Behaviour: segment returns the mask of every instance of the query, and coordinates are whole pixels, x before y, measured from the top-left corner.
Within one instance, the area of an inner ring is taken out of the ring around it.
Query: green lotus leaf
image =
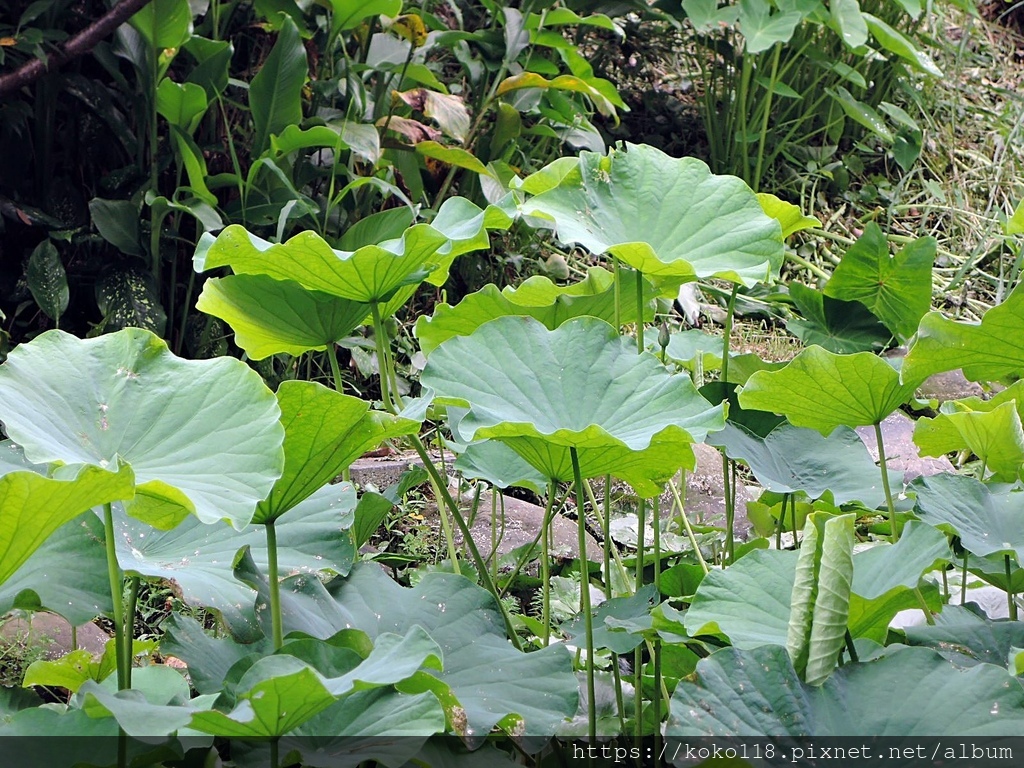
[[[241,643],[226,635],[215,638],[206,632],[201,624],[194,619],[178,613],[172,613],[161,626],[163,633],[160,643],[161,654],[179,659],[187,665],[189,678],[196,691],[201,694],[218,694],[224,690],[231,668],[243,658],[250,657],[255,660],[274,652],[270,640],[261,638],[249,643]]]
[[[748,554],[726,569],[713,571],[701,581],[684,621],[688,635],[725,635],[735,647],[743,649],[786,644],[798,555],[793,551],[759,550]],[[849,628],[854,638],[866,637],[881,643],[885,641],[889,623],[899,611],[921,607],[913,588],[921,584],[921,576],[944,556],[933,537],[908,525],[905,535],[914,535],[910,545],[880,545],[854,555],[853,585],[849,609]],[[921,589],[931,608],[938,591]]]
[[[336,477],[357,458],[367,451],[377,447],[387,438],[413,433],[419,429],[419,422],[371,410],[369,402],[334,391],[314,382],[288,381],[281,384],[277,394],[285,430],[284,450],[285,458],[284,470],[268,497],[258,505],[252,522],[261,523],[275,520]]]
[[[963,547],[974,554],[983,557],[996,554],[1015,556],[1018,565],[1024,565],[1024,527],[1020,524],[1024,515],[1024,492],[995,493],[974,478],[947,474],[916,478],[910,486],[917,496],[915,512],[925,523],[959,536]]]
[[[278,404],[257,373],[238,360],[223,358],[189,361],[175,357],[162,340],[146,330],[130,328],[86,341],[52,330],[13,350],[0,370],[0,413],[9,437],[22,446],[28,459],[37,463],[91,464],[104,467],[123,460],[132,466],[138,498],[127,506],[131,515],[164,514],[168,505],[183,507],[208,524],[227,518],[236,529],[244,526],[281,473],[283,435]]]
[[[785,201],[770,193],[758,193],[757,198],[765,213],[779,222],[782,228],[783,239],[787,239],[794,233],[807,229],[821,227],[821,223],[816,217],[804,215],[798,206]]]
[[[928,237],[918,239],[907,245],[894,256],[890,256],[888,240],[876,223],[870,221],[861,236],[847,251],[824,289],[825,296],[846,301],[857,301],[869,308],[901,341],[910,338],[917,330],[919,321],[930,310],[932,290],[932,268],[937,246],[934,238]]]
[[[432,353],[420,381],[438,393],[437,402],[471,408],[460,424],[460,436],[465,442],[489,437],[506,443],[549,479],[564,480],[571,478],[570,448],[577,448],[582,472],[588,477],[611,473],[632,485],[640,495],[654,496],[682,465],[693,466],[690,443],[703,440],[707,432],[724,426],[723,406],[712,406],[695,391],[688,377],[671,375],[652,354],[640,354],[608,324],[595,318],[575,318],[550,331],[533,318],[507,317],[488,322],[469,336],[449,339]]]
[[[728,457],[746,462],[761,485],[768,490],[778,493],[792,493],[803,491],[814,500],[831,490],[835,504],[842,504],[858,500],[871,509],[884,503],[884,494],[880,486],[878,469],[857,433],[848,427],[838,427],[825,438],[815,430],[797,427],[784,423],[762,438],[741,426],[730,422],[723,431],[708,438],[709,444],[724,447]]]
[[[1006,668],[983,664],[966,671],[953,669],[943,657],[928,648],[904,648],[871,661],[844,664],[820,688],[800,682],[784,648],[768,646],[748,651],[726,647],[697,663],[696,681],[682,680],[673,694],[666,734],[672,752],[671,737],[718,736],[941,736],[953,733],[965,736],[1003,736],[1024,729],[1024,687],[1007,677]],[[899,696],[893,696],[893,681],[898,681]]]
[[[51,479],[31,471],[16,471],[0,477],[0,585],[10,579],[56,530],[92,507],[122,499],[129,499],[134,495],[135,479],[130,466],[120,465],[115,472],[93,466],[82,467],[72,479]]]
[[[596,608],[593,618],[593,636],[595,648],[606,648],[618,654],[628,653],[640,645],[644,639],[642,631],[652,627],[651,610],[658,601],[658,593],[653,584],[647,584],[631,596],[614,598],[606,601]],[[572,642],[580,643],[585,632],[583,617],[578,617],[562,626],[562,630]],[[640,629],[641,633],[632,631],[623,624]]]
[[[1009,377],[1017,377],[1024,372],[1024,347],[1018,341],[1024,333],[1024,284],[1018,284],[1002,303],[986,312],[980,323],[960,323],[947,319],[937,312],[930,312],[921,320],[916,336],[903,363],[902,373],[905,379],[921,381],[934,373],[959,369],[971,381],[991,381]]]
[[[419,624],[443,651],[444,671],[434,673],[438,685],[455,697],[466,716],[466,739],[481,739],[497,724],[527,735],[550,735],[561,721],[577,710],[578,687],[565,647],[553,646],[526,654],[516,650],[507,641],[504,622],[492,595],[463,577],[439,573],[427,573],[412,590],[399,586],[374,564],[357,564],[347,577],[338,577],[325,587],[319,579],[295,576],[282,582],[282,610],[286,632],[297,631],[328,638],[341,629],[354,626],[374,637],[385,632],[400,634]],[[269,611],[258,606],[258,614],[269,632]],[[260,604],[267,602],[261,586]]]
[[[804,350],[785,367],[776,371],[760,371],[752,375],[739,394],[740,405],[744,408],[769,411],[786,416],[794,426],[812,428],[826,436],[840,426],[852,427],[876,424],[913,397],[918,382],[910,381],[901,385],[899,373],[883,359],[867,352],[850,355],[836,355],[816,345]]]
[[[696,361],[699,356],[701,370],[708,371],[720,368],[722,364],[723,341],[721,337],[711,335],[698,329],[689,329],[671,334],[665,352],[667,359],[692,371],[697,369]],[[657,357],[661,356],[660,347],[656,344],[647,346]]]
[[[510,219],[498,209],[482,210],[465,200],[454,198],[445,203],[432,224],[417,224],[406,230],[401,238],[362,247],[352,252],[334,250],[320,235],[310,231],[300,233],[284,243],[274,244],[252,235],[239,225],[228,226],[216,237],[205,233],[198,246],[193,261],[197,272],[228,266],[238,275],[261,275],[280,281],[292,280],[307,290],[362,303],[386,303],[401,288],[411,288],[428,279],[437,284],[444,283],[449,266],[456,256],[488,245],[487,232],[488,224],[509,226]]]
[[[916,422],[913,437],[923,456],[939,456],[967,449],[982,459],[989,470],[1007,481],[1013,481],[1024,463],[1024,433],[1021,426],[1021,414],[1024,409],[1024,399],[1021,395],[1024,382],[1018,382],[989,400],[973,397],[943,403],[936,418],[921,418]]]
[[[855,568],[851,591],[867,600],[873,600],[897,589],[916,589],[919,585],[922,575],[951,560],[952,554],[946,537],[932,526],[910,521],[905,527],[899,539],[895,544],[881,543],[857,553],[854,557]]]
[[[819,345],[836,354],[846,354],[885,349],[892,337],[891,332],[861,302],[845,301],[827,296],[818,291],[798,283],[789,283],[789,293],[802,317],[787,319],[786,325],[787,330],[807,345]]]
[[[544,494],[548,479],[506,444],[496,440],[484,440],[466,443],[459,440],[459,425],[469,410],[451,406],[446,409],[449,425],[454,438],[447,444],[458,456],[453,466],[469,479],[482,479],[491,484],[503,489],[512,486],[526,487],[539,494]]]
[[[206,607],[218,612],[236,637],[247,641],[259,637],[260,631],[252,612],[254,592],[234,578],[231,567],[240,547],[249,546],[256,561],[266,568],[267,560],[266,537],[262,526],[252,525],[238,532],[225,525],[206,526],[191,518],[172,531],[160,531],[126,516],[115,507],[117,559],[125,572],[171,581],[187,604]],[[324,487],[296,506],[291,514],[276,526],[280,573],[314,573],[323,569],[345,574],[350,567],[355,554],[347,528],[351,525],[356,499],[352,485],[345,484]]]
[[[500,291],[492,283],[466,297],[454,307],[442,303],[436,306],[432,316],[422,316],[417,320],[415,332],[423,354],[428,355],[440,344],[452,337],[469,335],[484,323],[499,317],[514,315],[534,317],[551,331],[567,320],[581,316],[594,316],[612,324],[615,317],[614,276],[597,266],[588,270],[587,279],[567,286],[559,286],[543,276],[533,276],[517,287],[508,286]],[[649,322],[654,316],[653,307],[654,289],[646,280],[644,285],[646,304],[644,319]],[[620,320],[624,323],[636,322],[636,301],[624,301]],[[628,276],[622,281],[628,290],[635,290],[634,278]]]
[[[234,331],[236,343],[255,361],[283,352],[295,356],[311,350],[324,351],[326,347],[346,337],[369,317],[370,305],[309,290],[290,280],[276,280],[264,275],[233,275],[223,278],[213,278],[206,281],[195,307],[201,311],[225,321]]]
[[[1004,664],[1012,648],[1024,647],[1024,623],[1010,620],[992,620],[968,607],[949,605],[936,617],[934,625],[911,626],[904,629],[908,645],[925,646],[940,651],[954,650],[964,653],[982,663],[1000,665]]]
[[[854,532],[855,514],[835,516],[822,512],[808,514],[796,568],[787,638],[787,648],[799,677],[809,685],[821,685],[836,666],[839,653],[845,642],[849,614],[851,585],[854,569],[852,551],[855,539]]]
[[[715,277],[750,285],[777,275],[783,259],[782,232],[779,222],[765,214],[755,194],[739,178],[713,175],[706,164],[694,158],[675,159],[650,146],[627,144],[625,150],[612,148],[607,156],[583,151],[576,167],[561,177],[557,184],[523,203],[522,214],[552,223],[560,242],[579,244],[596,254],[609,254],[647,275],[672,278],[678,281]],[[522,184],[528,190],[532,176]]]
[[[102,521],[90,510],[59,527],[46,540],[0,587],[0,616],[13,608],[36,611],[48,611],[64,617],[72,626],[79,626],[101,615],[110,615],[112,606],[104,545],[104,529]]]

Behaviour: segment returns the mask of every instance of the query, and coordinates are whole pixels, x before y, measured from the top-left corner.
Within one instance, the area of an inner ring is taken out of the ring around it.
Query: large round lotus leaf
[[[723,406],[711,406],[695,389],[688,377],[671,375],[652,354],[640,354],[608,324],[595,318],[575,318],[550,331],[533,318],[505,317],[486,323],[469,336],[452,338],[434,350],[421,377],[422,384],[436,390],[438,402],[471,408],[458,427],[463,441],[491,438],[504,441],[549,479],[571,480],[570,447],[579,450],[581,469],[587,477],[611,473],[631,484],[641,495],[653,495],[682,465],[692,466],[691,442],[702,442],[708,432],[724,426]]]
[[[912,398],[917,385],[911,381],[901,385],[899,373],[882,358],[867,352],[850,355],[836,355],[816,345],[804,350],[785,367],[776,371],[759,371],[751,376],[739,394],[739,401],[742,408],[768,411],[784,415],[796,426],[814,429],[826,436],[840,426],[854,427],[879,423],[894,410]]]
[[[765,214],[755,194],[740,178],[713,175],[706,164],[694,158],[675,159],[650,146],[626,144],[626,150],[612,149],[607,156],[583,151],[575,168],[563,176],[557,185],[527,200],[522,207],[523,214],[552,222],[561,243],[576,243],[596,254],[608,253],[647,275],[687,280],[715,277],[751,285],[777,275],[783,259],[782,230],[779,222]]]
[[[310,231],[300,233],[284,243],[274,244],[252,235],[239,225],[228,226],[215,238],[207,232],[200,241],[194,257],[194,266],[197,272],[228,266],[237,274],[262,275],[279,281],[292,280],[306,289],[357,302],[386,302],[402,287],[412,287],[429,278],[433,283],[443,283],[449,267],[456,255],[488,246],[487,229],[510,224],[508,216],[491,206],[485,212],[466,200],[454,199],[446,202],[432,225],[418,224],[407,229],[401,238],[359,248],[351,252],[335,250],[320,236]]]
[[[914,341],[903,363],[903,378],[920,381],[937,372],[962,369],[965,376],[972,381],[989,381],[1018,376],[1024,372],[1024,345],[1019,344],[1024,332],[1024,284],[1018,284],[1003,303],[989,310],[978,324],[956,322],[945,318],[938,312],[931,312],[922,318]]]
[[[370,404],[363,400],[334,391],[314,382],[290,381],[281,383],[277,394],[285,430],[284,450],[285,458],[284,470],[268,497],[258,505],[253,522],[262,523],[276,519],[331,481],[363,453],[377,447],[385,439],[418,431],[419,422],[370,409]]]
[[[465,739],[478,744],[497,723],[522,735],[550,735],[562,721],[577,711],[578,685],[572,670],[571,658],[562,646],[551,646],[529,654],[515,650],[507,640],[502,616],[492,595],[463,577],[438,573],[426,574],[412,590],[398,585],[374,564],[357,564],[347,578],[336,578],[325,587],[319,580],[300,576],[282,582],[282,608],[285,632],[298,631],[326,638],[343,629],[355,627],[374,638],[385,632],[403,634],[416,625],[422,626],[443,651],[444,669],[435,675],[448,687],[465,713]],[[265,576],[249,572],[244,577],[261,580],[259,614],[268,631],[270,618],[265,606]]]
[[[682,680],[673,693],[666,737],[727,736],[948,736],[1004,736],[1024,729],[1024,688],[1001,667],[983,664],[966,671],[953,668],[938,652],[921,648],[903,648],[868,662],[848,663],[835,671],[821,687],[808,686],[799,680],[784,648],[767,646],[747,651],[726,647],[697,663],[696,681]]]
[[[292,280],[278,280],[262,275],[233,275],[222,278],[213,278],[206,281],[196,306],[201,311],[225,321],[234,331],[235,341],[252,359],[259,360],[275,354],[284,353],[296,356],[311,350],[324,351],[326,347],[346,337],[369,317],[370,307],[366,304],[306,289]]]
[[[0,585],[7,581],[56,530],[90,508],[117,500],[131,498],[134,492],[134,480],[130,466],[122,466],[115,472],[93,466],[85,466],[71,479],[51,479],[32,471],[13,472],[0,477]]]
[[[115,507],[117,560],[124,571],[171,581],[186,603],[218,611],[235,636],[250,641],[261,634],[252,610],[254,592],[234,577],[232,567],[236,553],[244,546],[249,546],[253,558],[264,568],[267,563],[266,533],[263,526],[252,525],[238,533],[226,525],[207,526],[189,518],[172,531],[160,531],[119,513]],[[276,525],[280,574],[311,573],[323,570],[346,574],[355,555],[349,534],[356,498],[352,485],[326,486],[295,507],[292,513]]]
[[[971,477],[941,474],[916,479],[911,486],[917,497],[915,511],[924,522],[959,536],[963,547],[976,555],[1008,554],[1016,558],[1018,565],[1024,563],[1024,492],[993,493],[983,484]]]
[[[533,276],[517,287],[506,287],[500,291],[492,283],[466,297],[454,307],[442,303],[436,306],[432,316],[421,316],[416,323],[415,332],[423,354],[428,355],[441,343],[452,337],[469,335],[481,325],[499,317],[514,315],[533,317],[552,330],[571,318],[582,316],[594,316],[613,324],[615,316],[614,276],[600,267],[592,267],[583,281],[566,286],[559,286],[543,276]],[[636,318],[636,301],[624,299],[620,319],[621,323],[633,323]],[[655,290],[645,281],[645,320],[650,321],[654,315],[651,304]],[[623,281],[624,291],[635,291],[635,278],[631,276]]]
[[[827,491],[831,491],[836,505],[859,501],[872,508],[884,503],[884,494],[880,486],[879,473],[864,444],[854,430],[846,427],[838,428],[826,437],[813,430],[782,424],[762,438],[741,426],[729,423],[723,431],[709,438],[709,444],[724,447],[729,457],[745,461],[761,485],[771,491],[778,493],[806,492],[813,499],[819,498]]]
[[[226,358],[196,361],[178,359],[156,335],[140,329],[131,328],[86,341],[54,330],[14,349],[0,370],[0,415],[9,437],[24,447],[26,458],[37,463],[91,464],[106,467],[121,459],[131,465],[137,486],[136,499],[128,505],[129,513],[143,517],[168,505],[189,510],[205,523],[226,519],[239,529],[251,519],[256,504],[266,496],[283,469],[283,433],[277,401],[256,372],[237,360]]]

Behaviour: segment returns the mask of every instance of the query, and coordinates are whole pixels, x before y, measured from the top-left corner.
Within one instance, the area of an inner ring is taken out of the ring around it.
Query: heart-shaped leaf
[[[772,6],[760,0],[739,0],[739,27],[745,39],[745,49],[747,54],[756,54],[766,51],[776,44],[789,42],[797,25],[802,21],[804,14],[794,10],[772,13]]]
[[[907,245],[894,256],[890,255],[888,241],[879,226],[872,221],[865,228],[860,238],[847,250],[824,290],[826,296],[847,301],[858,301],[867,307],[901,340],[909,339],[917,330],[918,323],[931,307],[931,273],[937,245],[933,237],[920,238]]]
[[[277,403],[256,372],[237,360],[226,358],[189,361],[174,357],[164,342],[150,332],[131,328],[86,341],[54,330],[14,349],[0,370],[0,416],[10,437],[23,447],[27,458],[36,463],[90,464],[105,467],[121,460],[131,465],[139,497],[127,507],[136,516],[161,511],[167,504],[193,512],[203,522],[212,523],[226,518],[238,529],[250,521],[257,502],[266,497],[281,472],[283,435]]]
[[[784,649],[770,646],[746,651],[727,647],[698,662],[695,682],[681,681],[673,694],[666,732],[667,737],[719,736],[941,736],[953,733],[968,736],[997,736],[1018,732],[1024,725],[1024,687],[1008,678],[1005,668],[984,664],[967,671],[954,669],[940,654],[928,649],[908,648],[895,651],[869,662],[848,663],[838,670],[819,688],[801,683]],[[899,681],[899,696],[893,696],[893,681]]]
[[[1011,482],[1015,481],[1024,461],[1024,434],[1017,402],[1009,401],[1000,404],[994,408],[976,411],[963,409],[941,414],[932,419],[920,419],[915,426],[913,439],[921,450],[921,455],[940,457],[946,454],[967,449],[980,458],[986,468],[999,478]]]
[[[469,336],[452,338],[433,351],[420,381],[438,393],[438,402],[471,408],[458,430],[465,441],[491,437],[505,442],[549,479],[571,480],[570,448],[577,448],[582,472],[589,477],[611,473],[629,483],[643,496],[655,495],[680,467],[692,462],[691,442],[703,440],[709,430],[719,429],[725,424],[721,405],[713,407],[697,393],[688,377],[673,376],[650,354],[639,355],[610,325],[594,318],[575,318],[550,331],[533,318],[505,317],[486,323]]]
[[[612,324],[615,316],[614,278],[612,274],[598,267],[589,268],[585,280],[566,286],[559,286],[544,276],[533,276],[517,287],[506,287],[500,291],[492,284],[466,297],[454,307],[442,303],[436,306],[432,315],[419,317],[415,330],[422,352],[427,356],[441,343],[452,337],[469,335],[481,325],[499,317],[514,315],[533,317],[552,330],[571,318],[592,315]],[[623,323],[636,322],[636,301],[624,302],[620,319]],[[645,320],[650,321],[654,315],[650,304],[654,297],[654,289],[645,281]],[[625,277],[622,282],[629,286],[635,285],[635,278]]]
[[[596,254],[611,254],[648,276],[672,278],[680,282],[700,278],[716,277],[750,285],[777,275],[783,256],[781,225],[764,213],[755,194],[739,178],[713,175],[704,163],[694,158],[675,159],[650,146],[626,144],[626,150],[611,150],[607,156],[583,151],[576,166],[563,175],[557,185],[527,200],[521,209],[525,215],[552,222],[560,242],[579,244]],[[529,190],[531,176],[522,185]]]
[[[963,547],[980,556],[1008,554],[1016,558],[1018,564],[1024,564],[1024,527],[1020,524],[1024,516],[1024,492],[994,493],[972,477],[941,474],[930,477],[918,477],[910,486],[917,496],[915,511],[924,522],[959,536]]]
[[[760,371],[752,375],[739,394],[740,405],[744,408],[769,411],[785,415],[792,424],[817,430],[826,436],[839,426],[853,427],[880,423],[890,413],[913,397],[918,382],[901,383],[899,373],[885,360],[867,352],[850,355],[835,355],[816,345],[804,350],[785,367],[776,371]]]
[[[798,283],[789,283],[789,293],[801,315],[801,318],[791,318],[786,321],[786,329],[807,345],[818,345],[836,354],[844,354],[885,349],[892,337],[891,332],[861,303],[836,299]]]
[[[346,337],[370,316],[370,305],[309,290],[290,280],[276,280],[266,276],[246,274],[207,279],[196,305],[196,309],[226,321],[235,333],[235,341],[252,359],[259,360],[275,354],[284,353],[296,356],[311,350],[323,351],[326,347]]]
[[[284,450],[285,456],[284,470],[269,496],[258,505],[252,522],[263,523],[275,520],[335,478],[358,457],[388,438],[412,433],[418,430],[419,422],[371,410],[368,402],[329,389],[315,382],[286,381],[281,384],[277,394],[285,430]]]
[[[979,324],[961,323],[947,319],[937,312],[931,312],[922,319],[915,339],[903,363],[902,373],[905,379],[922,381],[932,374],[962,368],[964,375],[971,381],[991,381],[1024,374],[1024,349],[1018,341],[1024,334],[1024,283],[1017,285],[1004,302],[986,312]]]
[[[723,431],[710,437],[708,443],[724,447],[729,457],[745,461],[763,488],[778,493],[806,492],[812,499],[821,497],[826,491],[831,491],[835,504],[843,504],[857,500],[872,508],[884,503],[884,494],[880,486],[878,469],[855,430],[840,426],[825,438],[815,430],[796,427],[785,423],[775,428],[763,439],[743,427],[730,422]]]

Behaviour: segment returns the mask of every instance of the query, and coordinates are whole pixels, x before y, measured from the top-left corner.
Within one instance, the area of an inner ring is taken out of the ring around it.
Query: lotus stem
[[[275,650],[279,650],[283,645],[283,624],[280,591],[280,584],[278,574],[278,562],[277,541],[275,525],[273,519],[264,523],[268,550],[268,572],[272,626],[272,639]]]
[[[583,483],[577,450],[573,445],[570,450],[576,489],[577,503],[578,552],[580,568],[580,609],[584,619],[587,657],[586,662],[586,677],[588,701],[588,735],[590,744],[595,745],[597,740],[594,665],[594,650],[593,625],[589,587],[589,572],[587,563],[585,513]]]
[[[964,551],[963,560],[961,581],[960,602],[960,606],[964,607],[966,603],[967,577],[968,571],[968,554],[966,550]]]
[[[731,564],[734,556],[735,493],[730,483],[730,463],[723,447],[722,451],[723,461],[723,478],[727,532],[726,537],[726,560]],[[735,302],[738,290],[738,283],[734,283],[729,297],[723,337],[722,376],[723,385],[728,384],[731,339],[735,310]],[[728,399],[723,389],[723,403]]]
[[[621,333],[621,277],[619,260],[614,255],[612,259],[613,269],[614,316],[614,323],[617,333]]]
[[[1012,584],[1012,578],[1011,561],[1010,556],[1006,553],[1004,560],[1005,573],[1007,581],[1007,594],[1009,618],[1013,621],[1018,621],[1018,609]]]
[[[783,496],[779,518],[776,530],[776,549],[781,550],[782,535],[785,523],[785,515],[789,499],[791,494],[785,493]]]
[[[855,646],[853,638],[848,628],[845,630],[845,642],[852,662],[855,663],[859,662],[859,658]]]
[[[522,650],[522,645],[506,608],[500,599],[500,594],[478,549],[465,520],[422,442],[418,435],[411,435],[411,441],[427,472],[440,492],[442,500],[448,507],[470,553],[471,558],[484,588],[495,597],[504,620],[510,641],[517,650]]]
[[[132,680],[132,669],[134,657],[134,625],[140,582],[140,576],[132,576],[129,581],[129,594],[125,618],[124,651],[125,675],[126,687],[130,689]]]
[[[611,546],[610,529],[610,512],[609,491],[611,479],[611,475],[606,475],[605,508],[605,519],[602,523],[605,536],[605,556],[610,555],[614,561],[623,584],[628,584],[629,578],[628,572],[623,563],[617,549]],[[584,489],[594,511],[603,507],[598,503],[588,480],[584,479]],[[606,561],[607,565],[605,575],[608,585],[606,585],[606,594],[611,597],[610,574],[610,562]]]
[[[913,591],[916,598],[922,611],[927,624],[930,625],[935,625],[935,620],[924,596],[919,587],[915,587]]]
[[[644,316],[643,309],[644,305],[643,298],[643,277],[641,272],[637,269],[636,274],[636,309],[637,315],[636,319],[637,335],[637,348],[638,354],[643,353],[645,344],[644,339]]]
[[[662,703],[662,646],[660,638],[655,638],[653,642],[653,653],[654,681],[652,701],[655,713],[655,722],[660,724]],[[654,731],[654,754],[661,755],[661,732],[660,725],[656,725]]]
[[[707,575],[710,570],[701,552],[694,533],[685,511],[683,502],[678,489],[673,481],[669,481],[669,487],[674,498],[675,504],[678,509],[687,535],[703,573]],[[683,476],[685,484],[685,473]]]
[[[603,518],[602,522],[603,534],[603,547],[605,590],[607,600],[612,598],[612,593],[610,561],[611,547],[610,527],[611,501],[611,484],[612,478],[610,474],[606,474],[605,479],[603,506]],[[599,508],[594,503],[594,509]]]
[[[445,542],[449,558],[455,573],[461,575],[459,567],[451,524],[446,511],[440,503],[438,503],[438,513]],[[441,497],[435,482],[431,476],[430,481],[434,495],[435,500]],[[437,433],[439,447],[442,449],[441,458],[443,468],[444,462],[443,445],[440,430]],[[467,526],[468,527],[472,525],[471,521]]]
[[[542,605],[543,645],[548,646],[550,642],[550,555],[549,532],[552,517],[553,505],[556,487],[554,480],[549,480],[546,502],[541,530],[542,552],[541,568],[542,590]]]
[[[899,532],[897,526],[896,513],[890,484],[886,457],[882,432],[880,426],[880,421],[873,424],[875,433],[879,459],[879,465],[884,493],[885,495],[890,523],[890,536],[892,543],[897,543],[899,536]]]
[[[652,517],[654,560],[654,583],[660,594],[661,547],[660,536],[660,519],[659,498],[655,496],[652,502]]]
[[[113,608],[112,612],[115,635],[115,657],[117,661],[117,681],[119,690],[125,690],[128,686],[125,665],[124,640],[124,610],[123,576],[120,570],[116,554],[115,533],[113,522],[112,507],[110,503],[105,503],[104,508],[105,543],[108,575]]]
[[[635,590],[639,591],[643,584],[645,532],[646,524],[646,500],[641,498],[638,503],[637,510],[637,516],[638,520],[637,529],[637,555],[635,567]]]
[[[382,404],[385,410],[395,414],[396,409],[391,399],[389,383],[389,371],[387,349],[386,332],[383,325],[378,304],[374,301],[371,305],[371,313],[374,330],[374,335],[378,365],[378,376],[380,387]]]
[[[343,392],[343,383],[336,351],[336,346],[334,342],[329,342],[326,346],[327,355],[331,369],[335,390],[340,393]]]

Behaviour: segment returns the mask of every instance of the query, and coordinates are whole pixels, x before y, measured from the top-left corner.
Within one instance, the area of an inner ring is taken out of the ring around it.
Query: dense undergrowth
[[[564,742],[651,739],[651,754],[690,737],[1011,736],[1024,732],[1022,527],[1024,290],[1018,287],[1024,229],[1020,38],[983,20],[972,6],[923,9],[916,2],[521,2],[190,3],[155,0],[86,54],[17,87],[0,103],[4,365],[0,366],[0,611],[57,613],[75,627],[97,620],[112,636],[102,656],[78,649],[52,661],[15,646],[21,687],[0,687],[0,736],[96,735],[72,746],[27,739],[33,760],[72,765],[327,765],[331,759],[440,765],[457,758],[528,764],[572,759]],[[101,4],[43,0],[0,19],[1,78],[106,11]],[[685,497],[698,443],[721,452],[724,519],[697,520]],[[544,506],[534,538],[501,558],[495,552],[506,491]],[[388,487],[355,487],[350,465],[380,449],[413,453],[419,462]],[[918,478],[894,465],[883,425],[896,413],[914,416],[912,450],[944,469]],[[980,394],[938,402],[918,397],[931,376],[960,370]],[[553,551],[552,530],[569,518],[576,555]],[[486,504],[490,542],[470,533]],[[738,509],[739,485],[753,487],[757,498]]]

